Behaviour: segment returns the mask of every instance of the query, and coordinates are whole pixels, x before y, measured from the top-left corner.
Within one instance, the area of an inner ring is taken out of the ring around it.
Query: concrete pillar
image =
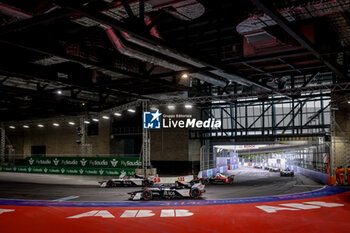
[[[0,134],[0,164],[3,164],[5,161],[5,145],[6,147],[5,142],[5,127],[3,123],[1,123],[0,130],[1,131]]]
[[[337,93],[332,95],[332,101],[334,101],[337,107],[333,107],[334,115],[333,123],[334,123],[333,127],[332,144],[332,159],[333,157],[332,166],[332,172],[334,173],[336,168],[339,166],[343,166],[345,168],[350,165],[350,105],[347,100],[350,100],[350,95],[346,93]]]

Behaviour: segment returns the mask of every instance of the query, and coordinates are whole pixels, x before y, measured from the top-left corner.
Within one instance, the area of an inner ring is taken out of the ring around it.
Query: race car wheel
[[[202,179],[201,182],[204,186],[205,185],[209,184],[209,180],[207,179]]]
[[[114,183],[112,182],[114,181],[108,180],[106,184],[106,187],[110,188],[108,187],[113,187]]]
[[[234,183],[234,179],[233,178],[229,178],[229,184],[233,184]]]
[[[147,189],[143,191],[142,196],[143,200],[147,201],[152,199],[152,192]]]
[[[144,180],[143,183],[144,186],[150,186],[150,181],[148,180]]]
[[[198,199],[199,198],[201,193],[199,189],[195,188],[196,189],[192,189],[190,192],[190,197],[193,199]]]

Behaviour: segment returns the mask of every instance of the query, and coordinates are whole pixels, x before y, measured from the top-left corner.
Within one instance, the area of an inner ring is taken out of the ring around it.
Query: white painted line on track
[[[66,197],[54,200],[55,201],[65,201],[78,198],[80,196],[69,196],[67,197]]]
[[[321,187],[325,185],[292,185],[294,186],[307,187]]]

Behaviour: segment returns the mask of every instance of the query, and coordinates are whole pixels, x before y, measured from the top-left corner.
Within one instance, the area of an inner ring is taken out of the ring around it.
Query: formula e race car
[[[262,169],[262,166],[260,165],[255,165],[254,168],[261,169]]]
[[[150,187],[145,187],[144,189],[128,193],[130,196],[129,200],[144,200],[146,201],[154,199],[173,199],[178,198],[176,199],[187,198],[196,199],[200,198],[205,191],[206,186],[199,183],[195,184],[189,184],[177,181],[175,185],[167,186],[163,185]]]
[[[106,180],[104,181],[100,181],[99,183],[101,188],[119,187],[123,187],[142,186],[150,186],[154,184],[154,181],[150,178],[145,178],[141,176],[135,174],[134,177],[126,177],[126,173],[124,172],[118,177],[120,178]]]
[[[270,167],[269,170],[271,172],[280,172],[280,168],[274,167]]]
[[[287,169],[280,171],[280,176],[292,176],[293,178],[294,175],[294,171],[289,169],[288,167]]]
[[[212,184],[233,184],[234,180],[234,175],[226,176],[221,173],[217,173],[216,175],[209,178],[209,183]]]

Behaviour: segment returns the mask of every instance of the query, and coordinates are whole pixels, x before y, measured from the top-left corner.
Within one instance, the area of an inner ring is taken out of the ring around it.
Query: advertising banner
[[[142,161],[140,158],[128,157],[36,157],[38,158],[32,157],[27,157],[27,166],[34,166],[57,167],[72,167],[79,168],[77,167],[102,168],[137,168],[142,165]]]
[[[107,176],[119,176],[122,172],[126,172],[127,177],[128,176],[133,176],[135,173],[135,169],[129,169],[131,168],[126,169],[120,168],[87,168],[61,167],[39,166],[0,166],[0,171],[7,172],[16,172],[31,173],[54,174],[78,175],[84,175]]]

